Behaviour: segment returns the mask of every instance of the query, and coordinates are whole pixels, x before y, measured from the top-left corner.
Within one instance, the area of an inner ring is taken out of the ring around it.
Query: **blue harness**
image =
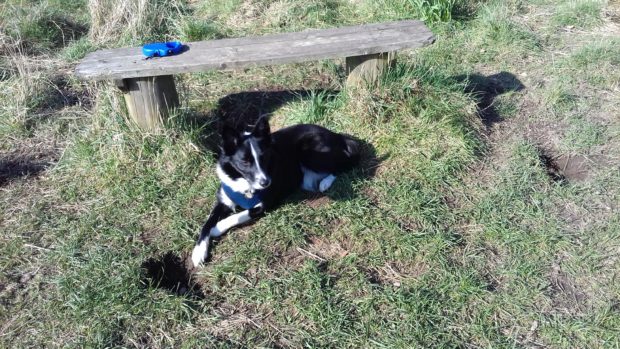
[[[230,187],[221,182],[221,186],[227,196],[237,205],[247,210],[252,208],[262,202],[262,195],[264,190],[255,191],[253,196],[251,198],[247,198],[243,193],[235,191]]]

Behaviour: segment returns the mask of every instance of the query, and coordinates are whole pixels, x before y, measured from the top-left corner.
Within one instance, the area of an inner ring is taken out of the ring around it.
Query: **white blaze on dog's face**
[[[223,173],[233,182],[244,181],[248,183],[248,190],[252,192],[258,190],[266,189],[271,183],[271,179],[267,172],[270,164],[271,152],[271,136],[269,126],[266,118],[260,118],[257,123],[252,132],[241,135],[236,131],[229,127],[225,127],[222,135],[223,141],[223,150],[221,159],[219,164]]]

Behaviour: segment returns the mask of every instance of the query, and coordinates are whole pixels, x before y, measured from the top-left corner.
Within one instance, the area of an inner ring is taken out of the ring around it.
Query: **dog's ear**
[[[239,143],[239,136],[237,131],[229,125],[224,125],[222,132],[222,148],[225,155],[233,155],[236,150]]]
[[[266,139],[270,137],[270,129],[267,117],[263,117],[265,116],[259,118],[251,134],[257,138],[262,138]]]

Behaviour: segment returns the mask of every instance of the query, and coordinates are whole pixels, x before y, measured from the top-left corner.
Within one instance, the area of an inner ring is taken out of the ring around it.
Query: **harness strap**
[[[221,186],[227,196],[237,205],[247,210],[252,208],[261,203],[262,199],[263,190],[256,191],[251,198],[247,198],[243,193],[235,191],[230,187],[223,183],[221,183]]]

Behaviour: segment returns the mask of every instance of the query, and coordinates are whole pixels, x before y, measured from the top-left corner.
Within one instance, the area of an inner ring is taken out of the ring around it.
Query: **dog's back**
[[[349,170],[359,162],[361,149],[359,142],[347,135],[336,133],[317,125],[307,124],[300,124],[285,128],[273,133],[273,142],[280,152],[295,156],[300,165],[313,171],[321,173],[336,174]]]

